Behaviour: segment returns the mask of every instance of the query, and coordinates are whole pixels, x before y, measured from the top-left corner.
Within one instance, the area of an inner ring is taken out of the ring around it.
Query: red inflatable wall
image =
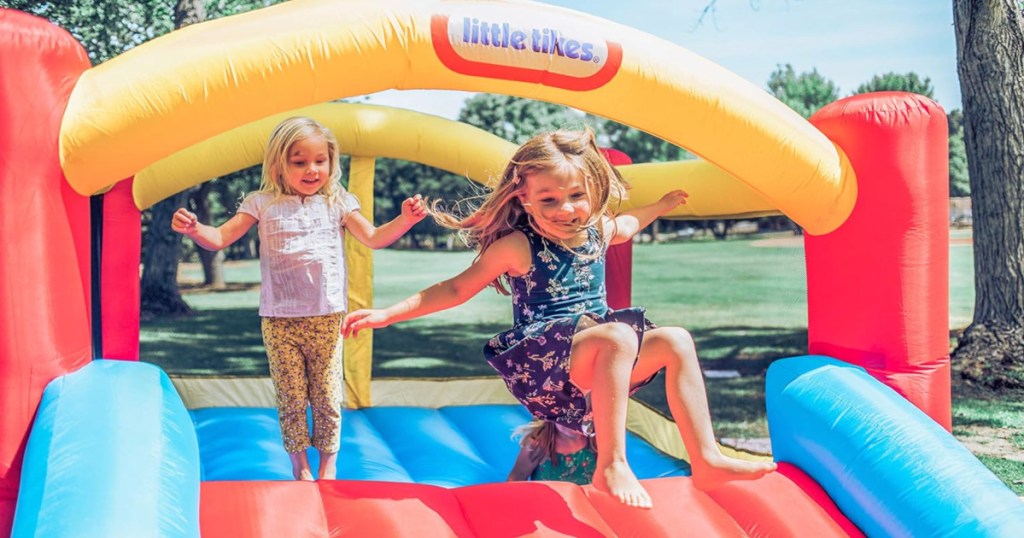
[[[592,487],[562,482],[507,482],[452,488],[424,484],[363,481],[239,481],[201,482],[200,528],[204,538],[311,537],[390,537],[453,536],[462,538],[531,536],[616,537],[787,537],[798,536],[858,538],[864,535],[840,512],[820,487],[794,467],[784,465],[776,472],[757,480],[732,482],[708,494],[695,488],[688,476],[642,480],[654,503],[653,510],[631,509]]]
[[[838,230],[824,236],[806,236],[809,352],[833,357],[865,367],[873,376],[888,384],[946,428],[951,429],[948,291],[948,126],[944,110],[935,102],[922,96],[895,91],[853,96],[825,106],[810,121],[845,151],[857,176],[858,196],[852,215]]]
[[[606,279],[607,299],[609,306],[613,309],[621,309],[631,306],[632,258],[632,242],[626,242],[609,248],[606,260]],[[613,165],[617,166],[621,165],[632,164],[632,159],[625,153],[619,150],[608,148],[601,148],[602,152],[607,160]]]
[[[133,179],[120,182],[103,196],[102,258],[100,271],[101,289],[102,358],[129,360],[139,360],[140,318],[140,282],[139,267],[141,256],[141,214],[135,205],[132,194]]]
[[[63,178],[58,155],[58,138],[62,116],[74,84],[90,63],[85,51],[71,35],[43,19],[0,7],[0,116],[0,315],[0,535],[9,535],[19,483],[21,460],[31,422],[45,385],[55,377],[82,366],[92,359],[89,319],[89,200],[72,192]]]

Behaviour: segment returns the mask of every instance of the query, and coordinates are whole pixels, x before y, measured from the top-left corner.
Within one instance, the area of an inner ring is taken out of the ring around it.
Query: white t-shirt
[[[256,192],[247,196],[237,210],[257,218],[260,244],[261,293],[259,315],[266,317],[300,317],[321,315],[347,311],[347,292],[344,247],[344,223],[349,215],[360,208],[358,200],[349,192],[342,193],[333,204],[328,204],[325,197],[318,194],[303,199],[295,195],[276,195],[264,192]]]

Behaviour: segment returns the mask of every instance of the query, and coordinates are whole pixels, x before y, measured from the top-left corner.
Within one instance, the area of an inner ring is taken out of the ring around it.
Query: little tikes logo
[[[601,38],[578,23],[574,25],[565,20],[549,19],[542,23],[531,24],[527,16],[494,11],[490,13],[433,15],[431,19],[431,34],[434,50],[443,64],[450,69],[461,74],[542,84],[577,91],[586,91],[601,87],[615,76],[622,62],[622,50],[619,44]]]

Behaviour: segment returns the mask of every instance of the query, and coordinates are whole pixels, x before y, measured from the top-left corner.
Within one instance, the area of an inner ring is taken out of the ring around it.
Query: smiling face
[[[282,176],[283,181],[288,190],[293,194],[305,197],[318,193],[331,179],[331,164],[328,144],[324,136],[314,135],[296,141],[289,147],[286,161],[283,165]]]
[[[589,223],[592,213],[591,199],[584,176],[578,169],[546,171],[529,174],[525,179],[525,185],[519,198],[525,210],[533,219],[534,225],[539,233],[550,238],[571,242],[585,237],[584,229]]]

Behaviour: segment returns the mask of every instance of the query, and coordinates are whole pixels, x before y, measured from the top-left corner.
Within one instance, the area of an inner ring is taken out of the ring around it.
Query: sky
[[[717,0],[717,10],[698,23],[708,0],[551,0],[544,2],[601,17],[648,33],[676,44],[715,62],[764,89],[769,76],[780,65],[791,64],[797,74],[815,69],[838,86],[840,97],[848,96],[860,85],[880,74],[916,72],[920,77],[929,79],[935,90],[934,97],[947,111],[962,107],[956,65],[956,52],[951,0]],[[410,109],[454,119],[469,93],[426,90],[392,90],[369,96],[367,102]]]

